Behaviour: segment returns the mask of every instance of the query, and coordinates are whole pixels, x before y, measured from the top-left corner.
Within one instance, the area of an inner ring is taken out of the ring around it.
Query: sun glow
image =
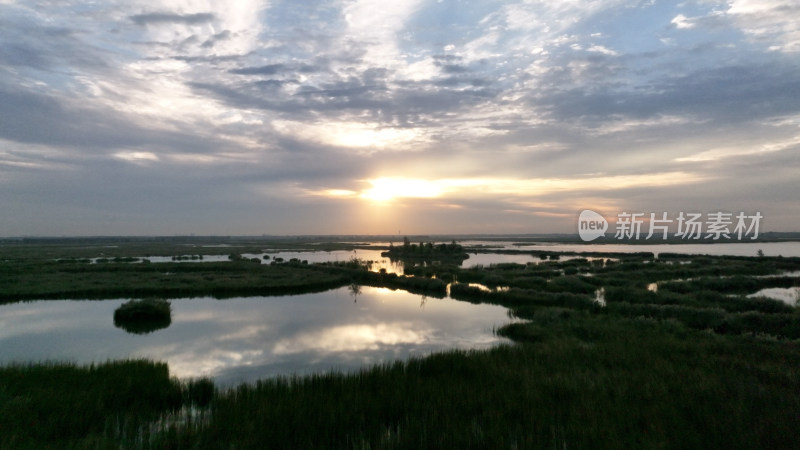
[[[314,195],[319,195],[331,198],[359,198],[381,203],[387,203],[393,200],[406,198],[425,199],[448,197],[452,200],[481,197],[488,198],[499,195],[509,198],[533,198],[552,193],[581,193],[582,198],[608,190],[627,189],[691,184],[709,179],[700,174],[689,172],[676,171],[644,174],[599,176],[578,176],[570,178],[534,178],[530,179],[508,178],[461,178],[425,179],[398,177],[383,177],[357,181],[369,183],[369,187],[359,190],[334,188],[310,192]],[[460,207],[459,203],[441,203],[444,207]]]
[[[360,196],[362,198],[380,202],[386,202],[398,198],[434,198],[442,195],[443,191],[441,187],[435,183],[430,181],[418,179],[396,178],[377,178],[379,179],[368,180],[372,187],[363,191]]]

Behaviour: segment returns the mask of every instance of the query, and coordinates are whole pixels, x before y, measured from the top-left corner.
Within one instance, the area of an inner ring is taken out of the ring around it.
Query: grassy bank
[[[0,262],[0,303],[32,299],[148,297],[172,298],[198,296],[229,297],[251,295],[277,295],[316,292],[342,286],[351,280],[339,274],[320,271],[312,268],[293,265],[263,265],[244,260],[232,262],[134,264],[130,263],[87,264],[76,263],[38,262],[18,263]]]
[[[298,263],[260,264],[247,260],[198,263],[200,262],[144,264],[127,262],[98,264],[47,261],[20,263],[0,262],[0,303],[37,299],[98,299],[128,297],[156,297],[173,298],[199,296],[213,296],[219,298],[242,296],[298,294],[323,291],[356,282],[365,285],[405,290],[435,297],[445,297],[447,283],[441,280],[423,277],[404,277],[389,273],[370,272],[362,262],[347,262],[312,265]]]

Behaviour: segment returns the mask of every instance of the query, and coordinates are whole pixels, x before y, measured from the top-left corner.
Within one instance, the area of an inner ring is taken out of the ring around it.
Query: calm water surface
[[[221,300],[202,298],[172,300],[172,324],[167,328],[143,335],[130,334],[113,325],[113,312],[124,300],[86,301],[37,301],[0,306],[0,363],[56,360],[86,363],[111,359],[144,357],[168,362],[171,374],[180,377],[213,376],[219,385],[229,385],[279,374],[308,373],[332,369],[353,370],[368,365],[456,348],[485,348],[509,341],[494,335],[493,330],[509,322],[506,308],[493,305],[479,305],[448,299],[427,298],[403,291],[364,287],[357,294],[346,287],[322,293],[277,297],[250,297]]]
[[[528,251],[581,252],[630,253],[640,252],[665,253],[746,256],[757,256],[758,251],[762,250],[766,256],[800,257],[800,242],[778,242],[756,243],[751,242],[708,244],[647,244],[635,245],[610,243],[606,244],[581,244],[541,243],[525,245],[515,245],[515,241],[487,241],[467,240],[458,242],[464,246],[482,246],[487,251],[490,247],[496,249]],[[357,250],[311,251],[277,251],[253,254],[242,254],[246,258],[258,258],[265,264],[269,264],[276,256],[287,261],[294,258],[312,263],[323,262],[349,261],[353,258],[374,262],[370,270],[376,271],[383,269],[390,273],[403,274],[403,263],[393,262],[379,254],[385,250],[359,249]],[[516,263],[523,264],[544,262],[537,256],[523,254],[512,255],[492,253],[470,253],[469,258],[460,265],[464,268],[501,263]],[[228,255],[206,255],[203,260],[189,260],[180,262],[209,262],[228,261]],[[171,257],[147,257],[152,263],[172,262]],[[566,261],[580,256],[561,256],[560,261]],[[388,245],[388,242],[380,242],[373,245]],[[268,255],[270,259],[264,260],[264,255]]]
[[[644,252],[661,253],[696,254],[740,256],[757,256],[758,250],[762,250],[765,256],[800,257],[800,242],[766,242],[760,243],[743,242],[739,243],[699,244],[643,244],[639,245],[617,244],[554,244],[545,243],[532,245],[516,246],[518,250],[533,250],[581,252],[603,252],[626,253]]]
[[[272,253],[246,254],[241,255],[246,258],[257,258],[261,260],[263,264],[270,264],[277,257],[283,258],[284,262],[292,259],[305,260],[309,263],[332,262],[346,262],[355,258],[365,261],[369,261],[373,263],[370,269],[377,272],[381,269],[385,269],[389,273],[403,274],[403,264],[400,262],[392,262],[389,258],[381,256],[381,253],[387,250],[359,249],[355,250],[315,251],[298,252],[300,251],[284,251]],[[270,259],[263,259],[264,255],[268,255]]]

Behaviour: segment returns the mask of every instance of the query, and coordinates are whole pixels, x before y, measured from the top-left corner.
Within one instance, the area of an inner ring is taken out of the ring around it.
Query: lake
[[[526,251],[585,252],[633,253],[638,252],[666,253],[689,254],[697,255],[702,254],[721,256],[725,255],[732,256],[757,256],[758,251],[762,250],[765,256],[800,257],[800,242],[740,242],[742,243],[692,244],[640,244],[636,245],[611,243],[605,244],[573,244],[543,243],[517,246],[513,248]]]
[[[710,255],[757,256],[759,249],[767,256],[800,257],[800,242],[748,242],[708,244],[704,243],[690,244],[644,244],[636,245],[611,243],[603,244],[591,243],[587,244],[543,243],[520,245],[515,241],[489,241],[465,240],[460,242],[469,254],[469,258],[463,261],[462,268],[503,263],[515,263],[524,264],[545,262],[536,255],[528,254],[469,253],[469,246],[477,246],[489,251],[493,249],[528,251],[571,252],[625,253],[650,252],[655,254],[670,253],[693,255],[705,254]],[[294,258],[306,261],[310,264],[324,262],[344,262],[356,258],[373,263],[369,269],[375,271],[384,270],[389,273],[404,274],[402,262],[392,261],[380,254],[386,250],[372,249],[343,250],[323,251],[297,251],[276,249],[265,253],[244,253],[242,257],[259,259],[262,264],[269,264],[277,257],[287,261]],[[187,259],[178,262],[214,262],[229,261],[228,255],[205,255],[202,260]],[[173,262],[172,257],[153,256],[145,258],[154,263]],[[558,261],[567,261],[581,256],[562,255]],[[377,242],[375,246],[388,245],[388,242]],[[270,259],[263,259],[266,254]]]
[[[212,376],[221,387],[281,374],[320,372],[332,369],[353,370],[377,363],[388,362],[450,349],[480,349],[511,341],[494,335],[494,330],[511,321],[504,307],[433,298],[383,288],[363,287],[355,294],[349,286],[325,292],[293,296],[233,298],[229,299],[193,298],[172,300],[172,322],[169,327],[142,335],[130,334],[113,325],[113,313],[126,299],[95,301],[51,300],[0,305],[0,363],[52,360],[86,363],[125,358],[146,358],[168,362],[172,376],[185,377]]]
[[[661,253],[672,253],[692,255],[706,254],[720,256],[724,255],[737,256],[757,256],[758,251],[762,250],[765,256],[800,257],[800,242],[754,242],[703,244],[641,244],[637,245],[609,243],[605,244],[585,244],[541,243],[526,245],[514,245],[516,241],[484,241],[467,240],[459,242],[469,254],[469,258],[463,261],[461,267],[466,268],[481,265],[487,266],[491,264],[508,263],[516,263],[523,264],[544,262],[537,256],[526,254],[470,253],[469,246],[490,246],[497,249],[529,251],[622,253],[651,252],[657,255]],[[402,263],[393,263],[387,258],[379,256],[382,250],[360,249],[355,251],[307,252],[290,252],[270,253],[271,257],[278,256],[285,259],[296,258],[312,262],[347,261],[354,257],[369,261],[375,261],[372,270],[383,268],[388,272],[402,274]],[[579,256],[561,256],[559,261],[565,261]],[[263,255],[243,255],[247,257],[260,257]]]
[[[294,259],[309,261],[308,264],[326,262],[346,262],[355,258],[365,261],[369,261],[373,263],[369,269],[376,272],[381,269],[385,269],[387,273],[396,273],[403,276],[403,264],[400,262],[393,262],[388,258],[380,255],[387,250],[369,249],[357,249],[355,250],[313,251],[284,251],[253,254],[247,253],[241,255],[246,258],[257,258],[261,260],[263,264],[270,264],[277,257],[282,258],[285,262]],[[269,256],[269,259],[264,259],[264,255]]]

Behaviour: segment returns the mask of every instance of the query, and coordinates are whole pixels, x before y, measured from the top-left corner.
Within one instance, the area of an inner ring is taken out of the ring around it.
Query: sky
[[[0,0],[0,236],[131,235],[200,235],[576,233],[578,214],[588,208],[612,219],[622,213],[761,213],[761,231],[800,231],[800,4],[796,0],[662,1],[567,0],[561,1],[352,0],[320,1],[125,0],[84,2]]]

